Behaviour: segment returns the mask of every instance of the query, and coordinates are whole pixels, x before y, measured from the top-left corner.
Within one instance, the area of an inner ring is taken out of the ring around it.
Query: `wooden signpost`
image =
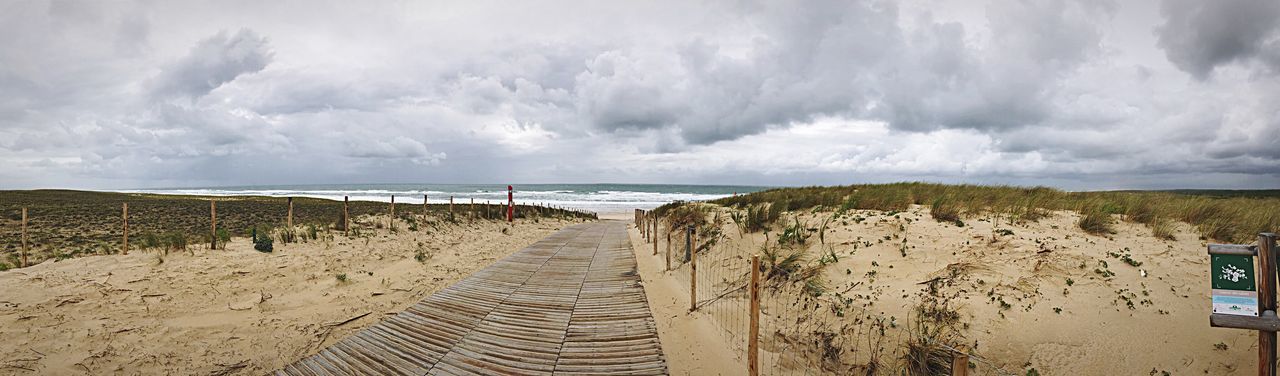
[[[1211,259],[1211,279],[1213,312],[1210,316],[1210,326],[1217,327],[1259,330],[1258,375],[1275,376],[1277,362],[1276,333],[1280,328],[1280,319],[1276,315],[1277,299],[1276,290],[1278,271],[1276,261],[1276,235],[1272,233],[1260,233],[1257,245],[1221,244],[1210,244],[1207,249]],[[1254,304],[1256,309],[1247,305]],[[1253,261],[1256,256],[1256,268]]]

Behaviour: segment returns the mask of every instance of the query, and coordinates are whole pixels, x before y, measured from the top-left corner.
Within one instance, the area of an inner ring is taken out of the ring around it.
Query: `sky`
[[[1063,189],[1280,188],[1280,2],[1272,0],[1058,1],[558,1],[44,1],[0,0],[0,188],[66,188],[99,189],[280,184],[392,183],[669,183],[771,185],[820,185],[904,181],[1055,186]]]

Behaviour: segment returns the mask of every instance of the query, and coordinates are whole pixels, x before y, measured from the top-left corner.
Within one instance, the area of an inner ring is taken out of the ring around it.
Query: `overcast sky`
[[[28,1],[0,0],[0,188],[62,187],[99,189],[256,184],[368,183],[586,183],[590,182],[797,185],[913,180],[1055,186],[1068,189],[1165,188],[1280,188],[1280,0],[1062,1],[652,1],[352,2]]]

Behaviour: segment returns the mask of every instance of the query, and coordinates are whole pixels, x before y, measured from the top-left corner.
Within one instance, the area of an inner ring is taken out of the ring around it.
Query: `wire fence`
[[[853,304],[853,299],[843,296],[850,291],[824,291],[807,280],[789,278],[778,265],[781,257],[765,252],[760,258],[757,328],[756,375],[890,374],[931,375],[1015,375],[987,359],[939,340],[947,328],[931,321],[930,312],[917,312],[906,318],[888,317]],[[710,317],[729,346],[747,362],[751,359],[751,282],[753,249],[731,244],[722,225],[717,221],[692,229],[641,213],[639,218],[651,241],[659,241],[659,258],[669,254],[668,274],[690,289],[691,310]]]

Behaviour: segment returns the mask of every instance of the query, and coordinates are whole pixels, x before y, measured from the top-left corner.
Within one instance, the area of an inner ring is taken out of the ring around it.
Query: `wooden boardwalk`
[[[583,224],[566,228],[438,292],[398,314],[343,339],[320,352],[277,371],[277,375],[341,375],[364,374],[430,375],[551,374],[634,375],[667,374],[667,369],[643,289],[636,273],[636,264],[624,223],[610,221]]]

